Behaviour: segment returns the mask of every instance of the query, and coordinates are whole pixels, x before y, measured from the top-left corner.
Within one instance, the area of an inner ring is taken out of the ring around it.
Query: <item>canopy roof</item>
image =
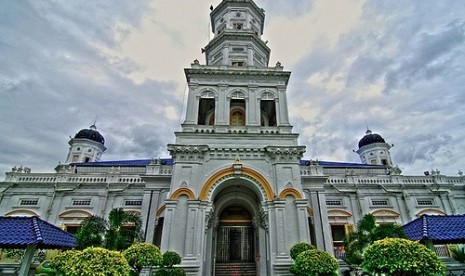
[[[71,248],[76,245],[76,240],[75,236],[37,217],[8,217],[0,216],[0,248],[27,248],[28,246],[35,245],[39,249],[52,249]]]
[[[416,241],[423,241],[430,240],[435,244],[460,243],[465,243],[465,215],[430,215],[424,214],[418,218],[404,225],[403,228],[408,239]]]

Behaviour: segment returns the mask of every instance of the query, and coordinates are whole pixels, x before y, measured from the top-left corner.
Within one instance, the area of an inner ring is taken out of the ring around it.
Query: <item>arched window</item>
[[[201,94],[201,97],[199,101],[198,118],[198,125],[214,125],[215,113],[215,100],[214,93],[210,91],[206,91]]]
[[[246,115],[245,109],[246,111],[245,97],[244,93],[239,91],[238,91],[231,93],[230,108],[230,126],[245,126],[246,124]]]
[[[273,94],[269,92],[266,92],[262,94],[262,95],[260,103],[261,126],[277,126],[276,115],[276,106]]]
[[[230,126],[245,126],[245,116],[244,112],[240,109],[234,109],[231,111],[230,118]]]

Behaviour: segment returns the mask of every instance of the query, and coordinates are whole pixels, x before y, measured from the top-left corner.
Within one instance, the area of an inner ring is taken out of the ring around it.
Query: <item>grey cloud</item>
[[[428,33],[421,33],[412,41],[411,54],[398,60],[399,64],[395,66],[396,68],[389,70],[385,77],[386,83],[385,91],[389,92],[405,86],[409,87],[413,82],[420,78],[428,80],[443,73],[448,68],[444,67],[444,62],[449,62],[458,54],[454,50],[460,47],[463,48],[465,39],[464,23],[449,24],[442,32],[432,34]]]
[[[440,133],[436,134],[432,133],[421,133],[419,134],[413,134],[409,141],[405,141],[402,145],[409,150],[407,150],[396,152],[395,157],[399,163],[410,163],[426,161],[425,163],[427,164],[435,158],[436,158],[438,154],[443,154],[450,158],[453,154],[454,150],[452,138],[449,134],[445,133]]]
[[[313,0],[307,0],[303,1],[299,0],[289,0],[283,1],[267,0],[263,0],[256,3],[265,10],[268,18],[270,21],[270,18],[275,18],[279,16],[286,17],[295,17],[301,16],[308,12],[312,9],[314,2]]]

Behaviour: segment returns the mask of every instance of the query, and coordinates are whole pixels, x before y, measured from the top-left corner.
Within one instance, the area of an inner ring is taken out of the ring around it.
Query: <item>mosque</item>
[[[304,160],[305,145],[299,145],[288,115],[287,88],[291,72],[285,70],[281,64],[269,65],[270,49],[261,38],[264,31],[265,12],[251,0],[224,0],[211,10],[211,26],[214,36],[203,49],[206,59],[205,65],[196,60],[185,71],[188,88],[188,97],[185,117],[173,142],[167,146],[170,157],[161,159],[123,160],[104,161],[105,139],[95,126],[80,130],[70,141],[66,160],[49,173],[34,173],[27,169],[14,167],[0,184],[0,216],[34,215],[74,233],[82,220],[92,215],[106,217],[113,207],[141,214],[145,240],[160,246],[162,251],[173,250],[182,255],[182,265],[189,275],[220,275],[232,264],[253,275],[289,275],[290,258],[289,250],[296,242],[308,242],[340,259],[344,256],[343,239],[365,214],[372,214],[378,223],[393,223],[404,224],[423,214],[465,214],[465,177],[444,176],[437,170],[414,176],[403,175],[390,156],[391,145],[380,135],[369,131],[359,140],[357,153],[361,163]]]

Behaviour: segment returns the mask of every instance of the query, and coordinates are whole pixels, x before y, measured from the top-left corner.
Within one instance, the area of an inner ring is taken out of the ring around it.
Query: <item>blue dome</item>
[[[374,134],[370,131],[372,130],[367,130],[366,135],[359,141],[358,145],[359,149],[364,146],[376,143],[385,143],[385,141],[383,137],[378,134]]]
[[[95,125],[91,125],[89,129],[83,129],[78,132],[75,136],[74,138],[87,139],[97,142],[102,143],[100,144],[104,145],[105,141],[104,137],[96,130],[96,126]]]

